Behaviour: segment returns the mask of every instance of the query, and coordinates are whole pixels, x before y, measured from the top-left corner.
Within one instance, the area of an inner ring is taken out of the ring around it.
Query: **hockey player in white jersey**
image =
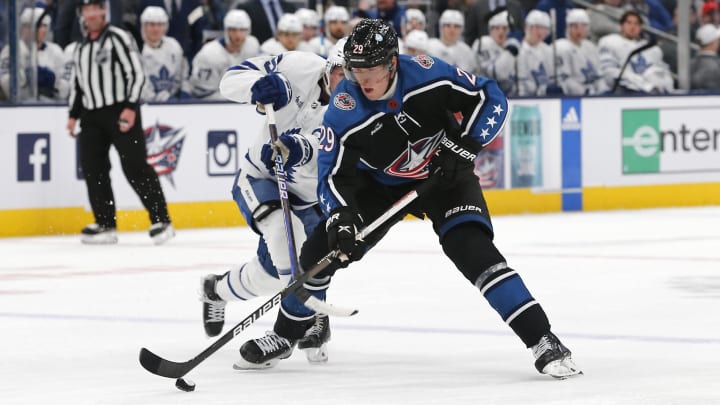
[[[403,54],[414,55],[420,55],[428,53],[428,47],[429,37],[425,31],[417,30],[412,30],[405,35],[404,48],[399,52]]]
[[[274,104],[279,135],[278,146],[283,152],[296,246],[301,246],[307,236],[321,220],[321,213],[317,205],[317,154],[318,140],[316,132],[321,123],[332,90],[344,76],[342,68],[342,46],[345,42],[340,40],[338,48],[327,60],[309,52],[288,52],[275,56],[261,56],[249,59],[227,71],[220,84],[221,93],[229,99],[241,103]],[[246,300],[259,296],[275,293],[288,284],[291,276],[290,260],[274,167],[273,150],[266,127],[252,140],[235,180],[233,196],[248,224],[261,236],[256,257],[222,275],[208,275],[203,280],[202,295],[205,332],[210,336],[216,336],[222,331],[226,301]],[[265,337],[245,343],[240,350],[243,358],[234,365],[238,369],[255,369],[272,367],[279,361],[277,352],[271,350],[283,350],[282,358],[289,358],[295,345],[306,351],[306,356],[311,363],[327,362],[327,342],[330,337],[328,316],[316,316],[292,295],[283,301],[280,310],[287,322],[301,333],[291,342],[270,331]],[[330,278],[310,279],[304,286],[322,300]]]
[[[53,42],[45,41],[51,22],[51,18],[49,14],[44,13],[45,9],[40,7],[29,7],[22,10],[20,16],[21,32],[18,44],[18,98],[20,102],[33,100],[48,101],[66,101],[69,94],[69,82],[62,80],[65,66],[65,58],[62,48]],[[9,45],[6,45],[0,53],[0,86],[6,95],[10,95],[10,62]],[[33,65],[33,48],[37,53],[37,67],[32,71]],[[36,80],[37,90],[37,99],[33,95],[34,79]]]
[[[147,80],[142,92],[142,100],[148,102],[162,102],[182,98],[190,98],[188,81],[189,67],[181,46],[175,39],[166,35],[168,27],[168,15],[162,7],[148,6],[143,11],[140,17],[142,37],[144,42],[141,54],[143,67]]]
[[[303,31],[303,26],[301,20],[294,14],[287,14],[283,15],[278,21],[277,26],[277,32],[274,37],[268,39],[260,45],[260,53],[266,55],[278,55],[284,52],[293,51],[297,50],[301,40],[301,35]]]
[[[336,44],[338,40],[346,36],[348,31],[349,25],[350,15],[347,9],[341,6],[329,6],[324,14],[324,34],[312,39],[309,43],[309,50],[321,56],[326,57],[330,49]]]
[[[447,9],[441,15],[439,20],[440,30],[440,38],[431,38],[428,43],[428,55],[438,57],[449,63],[457,66],[467,72],[477,73],[477,64],[476,59],[470,47],[462,40],[462,34],[464,27],[464,17],[460,11],[451,9]]]
[[[641,16],[637,12],[630,10],[623,14],[620,21],[621,34],[610,34],[602,37],[598,43],[600,54],[600,63],[602,74],[608,86],[613,89],[615,82],[620,75],[622,67],[631,53],[649,42],[642,38],[642,28],[643,22]],[[667,93],[673,89],[673,80],[668,67],[663,61],[663,52],[658,46],[653,46],[631,57],[623,72],[618,87],[627,92],[652,93]]]
[[[552,80],[551,76],[554,75],[554,64],[552,48],[543,41],[550,33],[550,18],[547,13],[537,10],[531,10],[525,18],[525,36],[517,57],[518,71],[518,96],[544,96]]]
[[[403,28],[403,38],[406,38],[409,33],[414,30],[421,31],[425,31],[427,22],[425,14],[421,10],[414,8],[408,8],[405,12],[405,18],[406,22]]]
[[[209,100],[224,100],[217,87],[226,70],[231,66],[239,64],[244,60],[259,55],[259,43],[256,37],[251,35],[251,21],[246,11],[237,9],[228,11],[223,20],[224,28],[224,36],[216,40],[206,43],[194,58],[192,62],[192,74],[190,78],[191,92],[193,97]]]
[[[556,59],[558,78],[558,83],[562,88],[564,94],[577,96],[602,94],[610,90],[600,72],[599,53],[595,44],[586,39],[589,31],[590,18],[584,9],[572,9],[567,12],[566,21],[567,33],[565,38],[560,38],[555,42],[556,50]]]
[[[472,50],[478,61],[479,70],[479,74],[483,76],[492,78],[496,80],[503,91],[509,94],[516,94],[516,56],[520,48],[520,44],[515,38],[508,38],[509,30],[509,19],[507,11],[502,11],[493,15],[488,21],[488,25],[489,35],[485,35],[480,38],[475,40],[472,46]]]
[[[312,52],[312,49],[309,43],[315,37],[319,36],[320,17],[316,11],[306,8],[300,8],[293,13],[300,19],[303,29],[300,42],[298,46],[298,50]]]

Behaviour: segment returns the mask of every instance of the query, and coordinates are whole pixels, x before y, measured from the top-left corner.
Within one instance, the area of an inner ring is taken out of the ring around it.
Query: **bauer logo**
[[[712,108],[677,108],[622,110],[622,174],[672,173],[692,172],[720,171],[720,157],[718,153],[720,145],[720,128],[703,127],[696,124],[711,122],[706,117],[717,115],[720,111]]]
[[[17,180],[21,182],[50,181],[50,150],[49,133],[21,133],[17,135]]]
[[[207,135],[207,174],[210,176],[234,176],[238,169],[239,163],[237,140],[237,135],[235,131],[209,131]]]

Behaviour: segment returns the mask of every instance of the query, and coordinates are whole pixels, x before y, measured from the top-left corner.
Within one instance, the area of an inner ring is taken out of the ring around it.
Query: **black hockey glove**
[[[331,250],[338,249],[343,255],[339,256],[341,266],[345,267],[352,261],[359,260],[363,255],[365,251],[365,243],[360,240],[356,240],[356,236],[362,225],[362,220],[360,216],[354,209],[347,207],[341,207],[332,211],[326,222],[326,230],[328,238],[328,245]]]
[[[472,171],[474,165],[474,161],[482,147],[468,136],[463,139],[460,138],[460,129],[452,129],[447,131],[443,138],[439,149],[432,161],[434,166],[440,168],[440,185],[448,187],[452,186],[460,173],[468,169]]]

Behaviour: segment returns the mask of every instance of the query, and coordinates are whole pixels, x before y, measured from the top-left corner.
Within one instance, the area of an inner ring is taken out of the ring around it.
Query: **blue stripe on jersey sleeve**
[[[253,70],[260,71],[260,69],[252,63],[250,61],[246,60],[241,63],[242,64],[232,66],[227,69],[227,71],[240,70]]]

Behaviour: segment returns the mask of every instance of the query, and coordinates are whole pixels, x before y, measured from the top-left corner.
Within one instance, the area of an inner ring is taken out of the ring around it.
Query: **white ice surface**
[[[536,373],[531,354],[478,293],[445,258],[428,223],[407,220],[393,229],[382,243],[361,262],[337,273],[327,298],[330,302],[358,307],[361,313],[350,319],[333,318],[329,364],[310,366],[300,351],[271,371],[239,372],[232,369],[240,343],[271,328],[275,313],[268,314],[187,375],[198,384],[195,392],[185,393],[174,388],[174,381],[150,374],[137,363],[141,346],[175,361],[187,361],[213,342],[204,337],[196,292],[202,274],[222,272],[254,255],[256,239],[247,229],[182,230],[167,246],[154,247],[145,233],[121,233],[118,246],[83,246],[77,236],[0,239],[0,404],[155,404],[273,404],[720,404],[720,208],[699,208],[495,217],[496,243],[548,313],[555,332],[572,351],[585,376],[560,382]],[[264,301],[258,300],[228,305],[228,327],[236,324]]]

